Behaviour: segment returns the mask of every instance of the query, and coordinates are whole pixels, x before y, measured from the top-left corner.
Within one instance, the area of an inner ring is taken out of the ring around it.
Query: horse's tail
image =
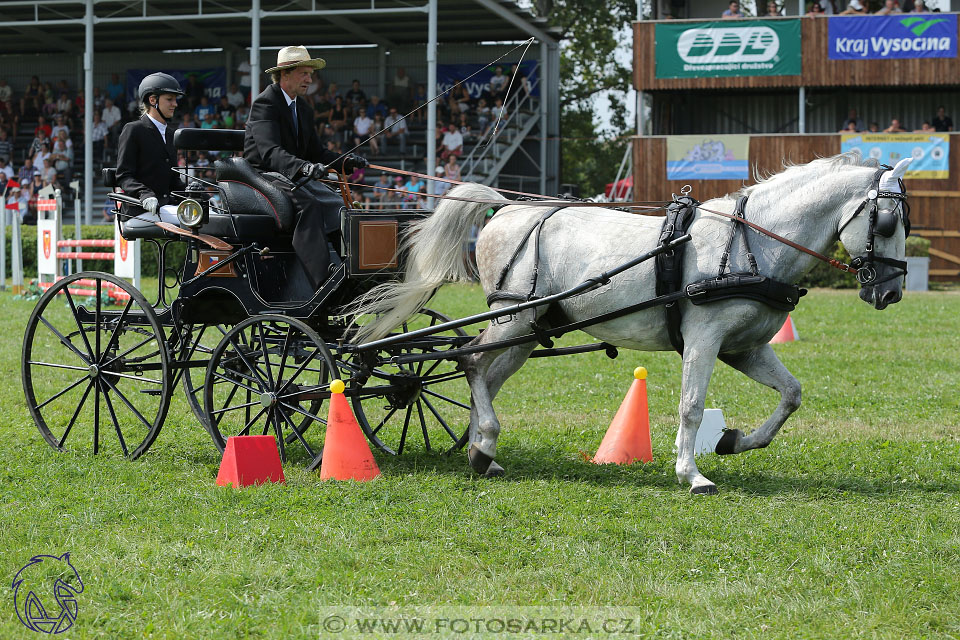
[[[363,315],[376,317],[358,328],[357,341],[364,342],[379,339],[411,317],[425,305],[440,286],[448,282],[467,281],[473,274],[464,245],[469,239],[473,229],[481,225],[489,208],[489,204],[443,199],[432,215],[410,226],[401,243],[400,251],[406,255],[404,279],[378,285],[345,308],[345,314],[358,318]],[[448,192],[448,196],[476,200],[507,200],[496,191],[483,185],[470,183],[458,186]]]

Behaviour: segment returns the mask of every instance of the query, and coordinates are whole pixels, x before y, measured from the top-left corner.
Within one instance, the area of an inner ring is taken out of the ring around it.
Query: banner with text
[[[507,77],[509,82],[509,73],[514,65],[510,63],[488,66],[481,64],[437,64],[437,90],[438,94],[451,88],[459,82],[480,70],[480,72],[465,83],[471,97],[476,100],[490,93],[490,81],[496,74],[496,67],[501,67],[503,75]],[[536,61],[526,61],[520,63],[519,68],[521,74],[526,77],[532,88],[531,95],[539,96],[538,70]],[[520,89],[521,78],[517,77],[514,81],[512,93]]]
[[[748,162],[750,135],[688,135],[667,137],[667,164],[666,168],[668,180],[703,180],[744,179],[749,178],[749,166]]]
[[[195,74],[200,84],[204,87],[204,93],[209,99],[212,104],[218,104],[221,96],[226,95],[227,87],[227,76],[225,67],[210,68],[189,70],[175,70],[165,69],[161,70],[127,69],[126,77],[127,101],[137,101],[137,93],[140,83],[144,77],[153,73],[161,72],[171,75],[179,82],[181,89],[188,93],[188,77]]]
[[[957,15],[928,13],[920,15],[902,14],[883,16],[845,16],[829,18],[828,31],[828,58],[834,60],[890,59],[919,58],[957,58]]]
[[[949,134],[945,133],[924,134],[846,134],[841,136],[841,153],[858,149],[864,158],[872,158],[884,164],[893,166],[902,158],[909,157],[913,158],[905,178],[944,179],[949,178]]]
[[[657,78],[689,78],[776,75],[801,75],[801,21],[797,19],[762,21],[737,22],[733,21],[672,24],[658,23],[655,27],[655,61]]]

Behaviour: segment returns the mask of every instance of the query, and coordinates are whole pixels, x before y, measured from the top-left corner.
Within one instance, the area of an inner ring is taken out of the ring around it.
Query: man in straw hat
[[[324,148],[314,127],[313,109],[303,97],[311,84],[313,71],[325,67],[325,60],[311,58],[304,46],[290,46],[279,50],[276,66],[266,70],[274,81],[253,101],[247,122],[244,144],[244,158],[290,196],[301,212],[293,236],[293,246],[314,285],[319,286],[329,275],[332,244],[328,245],[340,232],[340,210],[343,204],[341,198],[329,188],[316,180],[326,177],[330,164],[348,174],[367,165],[367,161],[360,156],[349,154],[342,158],[335,153]],[[294,191],[294,185],[305,179],[311,179]]]

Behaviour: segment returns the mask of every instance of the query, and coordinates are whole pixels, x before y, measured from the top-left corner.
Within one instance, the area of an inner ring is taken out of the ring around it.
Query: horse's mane
[[[783,170],[779,172],[761,171],[755,164],[753,173],[755,184],[743,187],[738,191],[727,196],[728,199],[736,199],[742,196],[751,196],[757,190],[771,183],[790,180],[799,174],[814,171],[824,174],[832,172],[839,168],[849,166],[879,168],[879,162],[871,158],[864,159],[858,148],[847,152],[827,157],[820,157],[807,163],[799,164],[784,160],[782,164]]]

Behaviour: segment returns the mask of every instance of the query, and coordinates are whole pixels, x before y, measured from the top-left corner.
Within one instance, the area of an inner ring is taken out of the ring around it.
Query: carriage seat
[[[236,228],[241,235],[259,235],[266,228],[270,228],[270,235],[276,235],[278,231],[282,233],[291,233],[295,224],[296,211],[292,201],[287,195],[253,168],[244,158],[230,157],[215,162],[216,179],[222,193],[225,206],[232,216],[211,211],[210,222],[203,230],[208,233],[215,233],[210,225],[219,226],[222,221],[214,218],[233,218],[230,229]]]
[[[138,215],[125,219],[121,217],[122,236],[128,240],[144,238],[161,239],[169,237],[168,233],[154,224],[159,221],[179,225],[176,210],[176,205],[163,205],[156,215],[145,211]],[[105,186],[114,190],[118,185],[116,175],[116,168],[105,166],[102,170],[102,178]]]

